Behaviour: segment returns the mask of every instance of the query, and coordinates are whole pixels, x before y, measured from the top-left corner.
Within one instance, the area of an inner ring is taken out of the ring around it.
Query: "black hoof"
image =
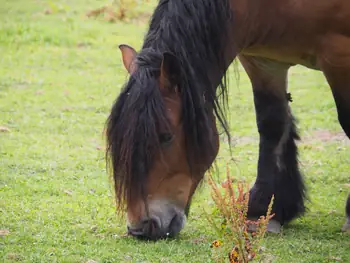
[[[342,231],[345,232],[350,233],[350,219],[349,217],[344,225],[343,224]]]

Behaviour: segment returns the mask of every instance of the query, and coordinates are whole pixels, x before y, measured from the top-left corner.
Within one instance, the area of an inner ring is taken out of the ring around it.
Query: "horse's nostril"
[[[171,221],[169,225],[169,227],[168,231],[167,236],[171,237],[175,236],[178,232],[180,232],[183,227],[184,223],[184,217],[180,215],[175,215]]]
[[[180,232],[183,227],[185,223],[185,219],[184,214],[179,212],[180,213],[175,213],[163,215],[163,218],[154,215],[150,218],[147,219],[140,222],[136,225],[128,227],[128,233],[135,237],[145,240],[155,240],[162,239],[170,237],[173,237]]]
[[[145,236],[151,238],[152,240],[152,237],[157,237],[159,234],[161,226],[159,220],[156,218],[152,218],[143,222],[143,232]]]
[[[156,217],[155,217],[145,220],[140,224],[138,228],[134,228],[128,227],[128,233],[136,237],[143,239],[151,240],[155,240],[161,238],[162,236],[162,232],[160,219]]]

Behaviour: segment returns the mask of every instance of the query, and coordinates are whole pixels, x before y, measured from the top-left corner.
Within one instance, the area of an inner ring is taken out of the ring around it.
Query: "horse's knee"
[[[285,132],[286,124],[290,121],[288,117],[288,106],[286,101],[282,99],[271,94],[267,94],[261,91],[254,91],[254,98],[256,113],[256,118],[258,131],[261,137],[268,140],[275,141],[279,141]]]

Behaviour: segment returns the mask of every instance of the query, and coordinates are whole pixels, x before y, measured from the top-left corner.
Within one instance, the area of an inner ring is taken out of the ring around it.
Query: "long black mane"
[[[157,81],[160,73],[160,68],[163,52],[169,52],[176,56],[182,67],[180,85],[182,105],[182,120],[186,141],[187,152],[190,163],[197,164],[212,155],[215,146],[214,142],[208,139],[214,131],[209,111],[214,111],[216,117],[229,137],[225,115],[225,108],[227,104],[227,94],[225,73],[228,65],[224,53],[229,41],[228,32],[232,13],[230,7],[229,0],[160,0],[151,19],[149,30],[145,37],[143,46],[137,57],[137,70],[130,77],[112,108],[107,124],[107,155],[110,159],[112,165],[117,200],[121,205],[125,201],[130,204],[144,194],[144,188],[148,173],[153,162],[154,155],[159,149],[159,124],[169,124]]]

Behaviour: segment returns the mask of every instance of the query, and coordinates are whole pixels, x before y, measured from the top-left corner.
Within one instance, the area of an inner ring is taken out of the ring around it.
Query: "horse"
[[[119,45],[123,64],[130,76],[113,104],[106,122],[106,152],[107,164],[113,178],[117,210],[127,212],[127,230],[130,235],[141,239],[156,240],[176,236],[184,227],[189,211],[192,197],[207,171],[213,167],[219,148],[219,125],[227,137],[231,137],[226,116],[228,108],[228,88],[227,75],[230,64],[237,58],[246,72],[251,82],[259,137],[259,157],[257,165],[257,176],[254,184],[249,191],[248,218],[256,219],[265,214],[272,195],[274,199],[272,210],[274,216],[268,231],[278,233],[284,225],[305,213],[307,194],[303,175],[299,167],[297,142],[299,138],[296,122],[291,110],[288,89],[288,72],[291,67],[299,65],[315,70],[322,71],[332,91],[340,125],[350,139],[350,2],[345,0],[289,0],[160,0],[149,21],[149,27],[139,51],[126,44]],[[350,230],[350,194],[344,208],[347,220],[342,230]]]

